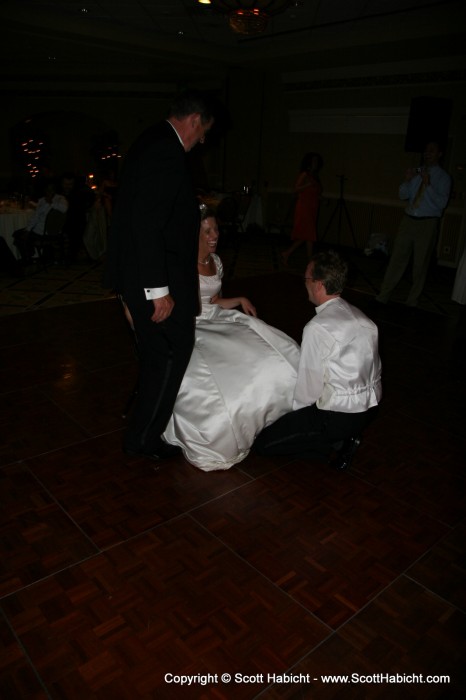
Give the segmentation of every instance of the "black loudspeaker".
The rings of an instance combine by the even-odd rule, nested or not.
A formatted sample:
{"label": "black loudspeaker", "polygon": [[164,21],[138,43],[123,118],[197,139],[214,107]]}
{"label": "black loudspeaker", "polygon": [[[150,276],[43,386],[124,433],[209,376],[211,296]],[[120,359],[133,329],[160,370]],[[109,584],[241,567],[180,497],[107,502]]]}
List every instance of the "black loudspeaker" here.
{"label": "black loudspeaker", "polygon": [[410,152],[423,152],[425,146],[428,142],[435,141],[441,146],[442,150],[446,149],[449,125],[452,111],[452,100],[448,99],[428,97],[417,97],[412,99],[405,142],[405,151]]}

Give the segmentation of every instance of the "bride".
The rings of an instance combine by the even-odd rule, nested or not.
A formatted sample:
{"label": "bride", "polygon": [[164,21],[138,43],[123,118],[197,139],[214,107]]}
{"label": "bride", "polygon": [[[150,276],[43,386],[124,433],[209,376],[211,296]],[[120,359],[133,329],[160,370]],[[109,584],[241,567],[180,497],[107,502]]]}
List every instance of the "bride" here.
{"label": "bride", "polygon": [[195,466],[205,471],[228,469],[246,457],[256,435],[264,428],[291,410],[299,357],[299,346],[287,335],[256,318],[256,309],[246,297],[225,298],[221,297],[222,262],[215,252],[219,235],[215,214],[202,204],[198,262],[202,311],[197,318],[195,343],[191,359],[178,394],[173,413],[164,434],[164,439],[171,444],[180,446],[186,459]]}

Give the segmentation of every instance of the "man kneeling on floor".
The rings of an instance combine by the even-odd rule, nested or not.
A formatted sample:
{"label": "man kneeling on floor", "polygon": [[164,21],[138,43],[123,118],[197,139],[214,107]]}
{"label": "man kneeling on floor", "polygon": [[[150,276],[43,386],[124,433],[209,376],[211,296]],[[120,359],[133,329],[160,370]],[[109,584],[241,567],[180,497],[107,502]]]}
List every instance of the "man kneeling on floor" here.
{"label": "man kneeling on floor", "polygon": [[316,307],[316,315],[304,327],[297,381],[294,396],[294,409],[263,430],[256,438],[253,449],[260,455],[289,455],[326,459],[336,450],[338,455],[331,465],[339,469],[347,469],[359,443],[361,432],[373,418],[381,397],[381,363],[378,352],[378,330],[374,323],[357,308],[340,297],[346,283],[348,268],[347,264],[334,250],[313,255],[305,272],[305,284],[310,300]]}

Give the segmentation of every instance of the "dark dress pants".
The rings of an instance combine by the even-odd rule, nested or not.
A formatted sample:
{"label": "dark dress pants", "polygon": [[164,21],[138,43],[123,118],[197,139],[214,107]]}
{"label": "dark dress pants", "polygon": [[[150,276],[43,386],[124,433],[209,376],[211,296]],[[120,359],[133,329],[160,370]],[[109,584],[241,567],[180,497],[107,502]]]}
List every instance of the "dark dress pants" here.
{"label": "dark dress pants", "polygon": [[124,447],[129,450],[150,452],[155,449],[164,431],[172,413],[174,404],[193,349],[195,321],[194,317],[173,312],[165,322],[155,323],[149,319],[153,309],[153,302],[148,302],[132,304],[130,298],[124,297],[132,316],[137,342],[139,365],[138,393],[130,416],[127,430],[124,439]]}
{"label": "dark dress pants", "polygon": [[290,455],[308,457],[327,458],[335,447],[340,443],[348,438],[358,436],[375,416],[378,407],[374,407],[365,412],[357,413],[347,413],[319,410],[315,404],[286,414],[262,431],[255,440],[253,448],[256,453],[263,455]]}

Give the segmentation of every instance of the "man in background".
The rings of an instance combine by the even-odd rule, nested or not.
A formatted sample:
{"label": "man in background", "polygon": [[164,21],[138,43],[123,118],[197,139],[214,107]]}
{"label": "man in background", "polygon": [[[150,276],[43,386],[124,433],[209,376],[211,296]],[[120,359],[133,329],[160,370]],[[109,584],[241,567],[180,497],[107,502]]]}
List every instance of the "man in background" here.
{"label": "man in background", "polygon": [[433,250],[437,240],[440,220],[449,198],[452,178],[440,167],[439,163],[443,154],[438,143],[430,142],[425,147],[422,167],[417,169],[410,168],[406,171],[405,180],[399,187],[399,199],[408,201],[384,278],[380,292],[376,297],[376,302],[387,303],[391,294],[400,281],[412,256],[413,260],[412,285],[406,301],[407,306],[415,307],[423,290]]}

